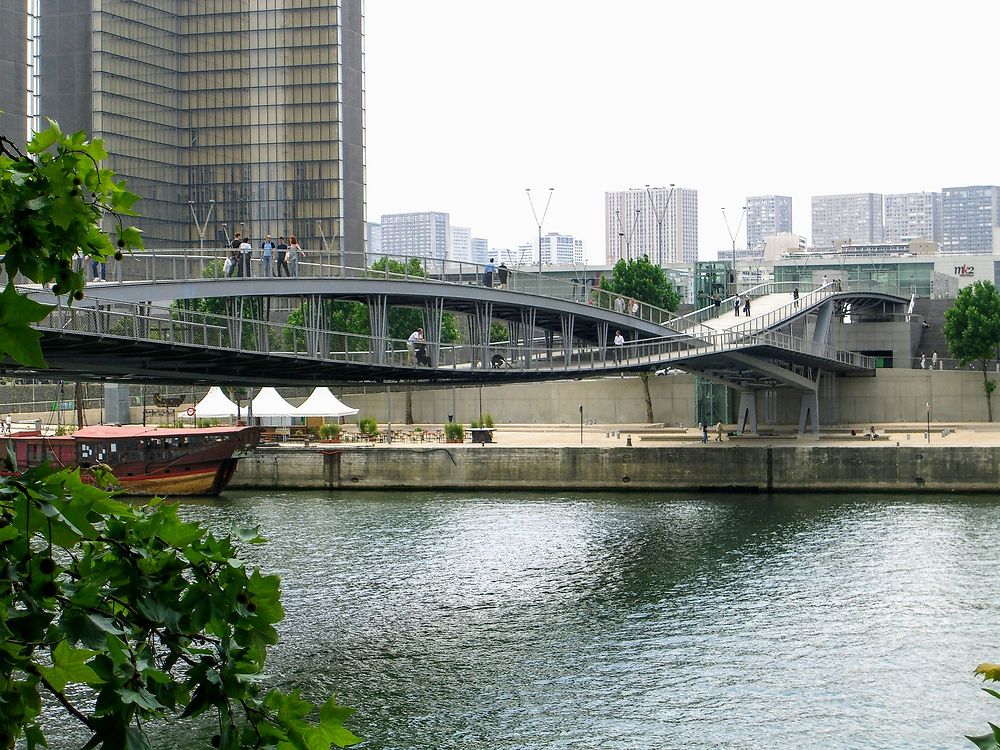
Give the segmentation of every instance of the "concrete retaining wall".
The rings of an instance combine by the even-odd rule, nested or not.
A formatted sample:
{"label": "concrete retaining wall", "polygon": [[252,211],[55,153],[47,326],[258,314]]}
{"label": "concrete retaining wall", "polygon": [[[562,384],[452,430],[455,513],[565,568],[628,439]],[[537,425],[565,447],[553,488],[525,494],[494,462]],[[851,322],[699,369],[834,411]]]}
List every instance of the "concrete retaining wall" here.
{"label": "concrete retaining wall", "polygon": [[840,447],[813,446],[797,447],[741,446],[737,448],[698,447],[626,448],[507,448],[456,444],[431,447],[375,448],[330,446],[324,449],[266,448],[241,461],[231,487],[247,489],[276,488],[313,489],[404,489],[503,490],[536,489],[569,490],[680,490],[819,491],[992,492],[1000,488],[1000,448]]}

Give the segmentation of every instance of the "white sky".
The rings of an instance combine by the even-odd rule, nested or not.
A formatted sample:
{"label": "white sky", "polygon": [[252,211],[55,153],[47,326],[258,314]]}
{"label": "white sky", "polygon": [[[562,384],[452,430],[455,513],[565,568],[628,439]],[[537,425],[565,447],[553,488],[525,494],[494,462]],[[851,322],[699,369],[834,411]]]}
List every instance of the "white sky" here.
{"label": "white sky", "polygon": [[[525,188],[531,187],[540,214],[550,186],[556,188],[543,229],[583,238],[590,262],[604,262],[604,191],[673,184],[699,191],[699,257],[709,260],[731,244],[720,208],[724,207],[734,230],[747,195],[792,195],[795,233],[810,237],[810,195],[936,191],[945,186],[1000,183],[997,161],[1000,4],[997,0],[879,0],[726,2],[663,0],[365,0],[368,221],[389,213],[440,210],[496,247],[513,248],[538,236]],[[746,246],[743,227],[736,246]]]}

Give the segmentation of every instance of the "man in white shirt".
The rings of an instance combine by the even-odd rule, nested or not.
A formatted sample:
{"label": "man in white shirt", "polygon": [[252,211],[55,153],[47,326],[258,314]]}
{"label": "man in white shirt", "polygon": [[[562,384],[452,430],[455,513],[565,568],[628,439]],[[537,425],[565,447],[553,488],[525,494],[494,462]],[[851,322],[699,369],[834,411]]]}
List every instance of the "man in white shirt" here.
{"label": "man in white shirt", "polygon": [[239,275],[243,277],[251,277],[251,268],[252,246],[249,242],[249,237],[244,237],[238,249],[240,254],[239,263]]}
{"label": "man in white shirt", "polygon": [[410,334],[407,340],[408,362],[410,365],[414,365],[416,347],[424,341],[424,332],[422,328],[418,328]]}
{"label": "man in white shirt", "polygon": [[622,354],[625,342],[625,340],[621,331],[617,330],[614,337],[615,353],[615,360],[617,364],[621,364],[622,360]]}

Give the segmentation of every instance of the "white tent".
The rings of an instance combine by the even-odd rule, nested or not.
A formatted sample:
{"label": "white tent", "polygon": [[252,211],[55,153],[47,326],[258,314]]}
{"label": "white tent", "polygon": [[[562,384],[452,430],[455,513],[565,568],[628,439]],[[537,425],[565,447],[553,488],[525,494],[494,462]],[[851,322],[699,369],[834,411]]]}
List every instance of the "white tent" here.
{"label": "white tent", "polygon": [[236,404],[225,396],[220,387],[214,385],[209,391],[205,397],[194,406],[195,414],[191,416],[185,412],[178,413],[178,417],[185,418],[203,418],[236,417],[238,410]]}
{"label": "white tent", "polygon": [[357,415],[359,409],[349,407],[344,404],[326,387],[317,387],[304,403],[295,410],[296,415],[304,417],[309,416],[340,417]]}
{"label": "white tent", "polygon": [[[250,412],[254,418],[262,418],[261,424],[277,424],[290,423],[291,417],[298,416],[295,407],[288,402],[272,387],[263,387],[251,403]],[[245,417],[248,411],[244,408],[241,412]],[[281,422],[287,418],[288,422]]]}

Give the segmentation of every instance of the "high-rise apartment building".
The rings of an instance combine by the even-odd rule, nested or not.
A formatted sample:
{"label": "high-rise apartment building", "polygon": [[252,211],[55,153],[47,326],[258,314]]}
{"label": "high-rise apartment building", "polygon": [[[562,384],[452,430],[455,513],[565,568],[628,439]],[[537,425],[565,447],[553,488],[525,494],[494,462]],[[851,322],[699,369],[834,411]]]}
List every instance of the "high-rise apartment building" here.
{"label": "high-rise apartment building", "polygon": [[576,263],[582,263],[584,259],[584,244],[582,240],[577,239],[572,236],[555,233],[549,233],[542,237],[541,261],[545,265],[570,265]]}
{"label": "high-rise apartment building", "polygon": [[[215,201],[205,240],[217,243],[239,230],[257,240],[265,234],[295,234],[305,248],[322,246],[322,234],[349,266],[359,264],[364,253],[365,215],[363,43],[363,0],[273,0],[164,3],[160,0],[80,0],[49,3],[34,0],[4,14],[2,28],[25,28],[33,6],[40,8],[33,41],[41,51],[32,70],[38,81],[38,113],[56,119],[67,133],[83,128],[91,137],[102,138],[109,155],[106,161],[141,199],[136,208],[148,247],[196,244],[199,235],[190,209],[203,222]],[[2,76],[0,108],[10,110],[7,76]]]}
{"label": "high-rise apartment building", "polygon": [[747,250],[758,257],[763,253],[766,236],[784,233],[789,233],[793,232],[792,219],[792,198],[787,196],[771,195],[751,196],[746,199],[746,226]]}
{"label": "high-rise apartment building", "polygon": [[923,192],[919,193],[889,194],[884,196],[884,241],[890,243],[903,242],[915,239],[923,239],[938,242],[942,242],[942,197],[940,193]]}
{"label": "high-rise apartment building", "polygon": [[453,260],[467,262],[472,262],[472,230],[468,227],[460,227],[452,225],[450,228],[450,237],[448,253],[448,259]]}
{"label": "high-rise apartment building", "polygon": [[962,187],[942,188],[942,252],[971,254],[993,252],[993,228],[1000,225],[1000,186],[968,186]]}
{"label": "high-rise apartment building", "polygon": [[606,256],[609,263],[614,263],[621,259],[637,259],[645,255],[656,265],[680,262],[696,263],[698,255],[698,238],[697,219],[698,207],[696,190],[681,188],[649,187],[605,193]]}
{"label": "high-rise apartment building", "polygon": [[366,222],[366,240],[365,244],[366,252],[366,266],[371,265],[372,262],[380,256],[381,252],[381,224],[370,222]]}
{"label": "high-rise apartment building", "polygon": [[485,264],[491,256],[491,252],[489,246],[488,239],[484,238],[477,238],[473,237],[471,241],[472,256],[471,260],[475,263]]}
{"label": "high-rise apartment building", "polygon": [[388,256],[428,257],[444,260],[448,258],[451,235],[449,214],[437,212],[420,212],[412,213],[381,215],[381,252]]}
{"label": "high-rise apartment building", "polygon": [[814,247],[832,247],[839,243],[867,243],[882,242],[883,235],[882,195],[873,193],[812,196],[812,243]]}

